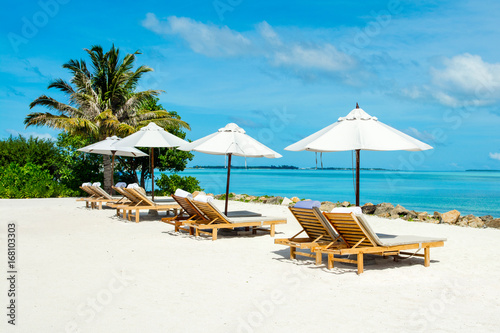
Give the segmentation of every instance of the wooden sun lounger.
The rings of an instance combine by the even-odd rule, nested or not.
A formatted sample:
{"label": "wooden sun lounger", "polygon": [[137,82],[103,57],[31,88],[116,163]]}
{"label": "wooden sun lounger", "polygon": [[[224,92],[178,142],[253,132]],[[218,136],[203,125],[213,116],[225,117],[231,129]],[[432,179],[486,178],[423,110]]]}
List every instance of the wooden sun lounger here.
{"label": "wooden sun lounger", "polygon": [[[217,233],[219,229],[231,229],[244,227],[247,228],[251,228],[253,233],[255,234],[257,230],[265,231],[270,233],[271,237],[274,237],[276,224],[284,224],[287,222],[286,218],[276,217],[255,216],[229,217],[220,212],[218,208],[209,202],[205,203],[204,202],[192,201],[195,206],[209,219],[208,223],[189,222],[185,224],[193,228],[197,237],[201,234],[212,234],[212,240],[217,240]],[[268,226],[271,228],[261,228],[264,226]]]}
{"label": "wooden sun lounger", "polygon": [[[424,257],[424,266],[428,267],[430,264],[430,248],[443,246],[446,239],[412,236],[400,236],[381,234],[375,234],[363,216],[343,213],[323,213],[326,219],[330,223],[324,223],[325,228],[330,230],[331,233],[335,232],[339,234],[344,243],[343,248],[331,248],[313,247],[311,250],[328,254],[328,269],[333,268],[335,262],[340,262],[353,263],[357,264],[357,274],[363,273],[363,254],[372,254],[384,256],[397,256],[400,254],[408,254],[420,257]],[[357,255],[356,259],[339,258],[334,255]],[[403,252],[406,250],[418,250],[424,248],[424,254],[412,253]]]}
{"label": "wooden sun lounger", "polygon": [[95,194],[95,197],[87,199],[88,202],[90,202],[92,208],[94,208],[98,205],[98,209],[102,210],[102,204],[105,203],[109,205],[111,203],[120,204],[120,202],[122,202],[124,198],[119,198],[113,197],[106,192],[99,186],[94,185],[89,187]]}
{"label": "wooden sun lounger", "polygon": [[180,209],[180,205],[176,203],[168,203],[162,204],[156,203],[152,201],[139,191],[133,188],[124,188],[123,190],[127,195],[131,202],[128,204],[120,205],[116,206],[117,212],[122,209],[122,217],[131,220],[132,217],[135,217],[135,222],[139,222],[140,212],[141,210],[145,210],[168,211],[176,209]]}
{"label": "wooden sun lounger", "polygon": [[[86,186],[80,186],[80,189],[89,194],[89,196],[85,198],[80,198],[76,200],[79,201],[85,201],[86,203],[86,207],[89,208],[89,204],[91,204],[90,199],[94,199],[97,198],[97,194],[92,190],[90,186],[84,185]],[[94,207],[92,206],[91,206],[92,208]]]}
{"label": "wooden sun lounger", "polygon": [[[210,219],[208,219],[202,211],[194,204],[192,199],[188,197],[181,197],[173,195],[172,194],[172,198],[181,206],[182,210],[176,216],[172,217],[168,217],[162,218],[162,221],[175,226],[175,230],[176,232],[180,230],[188,231],[192,235],[195,228],[186,225],[194,221],[200,224],[205,224],[210,223]],[[245,210],[235,211],[228,212],[227,217],[252,217],[263,216],[259,213],[253,212]]]}
{"label": "wooden sun lounger", "polygon": [[[320,265],[322,262],[322,254],[318,251],[314,252],[310,251],[313,247],[318,248],[329,248],[341,246],[340,241],[340,236],[330,233],[324,226],[325,218],[317,207],[311,209],[290,207],[289,209],[302,227],[302,231],[290,238],[275,239],[275,244],[285,245],[290,247],[290,259],[296,259],[296,255],[313,258],[316,258],[316,265]],[[296,250],[299,249],[306,249],[310,252],[301,252]],[[297,237],[304,232],[306,237]]]}

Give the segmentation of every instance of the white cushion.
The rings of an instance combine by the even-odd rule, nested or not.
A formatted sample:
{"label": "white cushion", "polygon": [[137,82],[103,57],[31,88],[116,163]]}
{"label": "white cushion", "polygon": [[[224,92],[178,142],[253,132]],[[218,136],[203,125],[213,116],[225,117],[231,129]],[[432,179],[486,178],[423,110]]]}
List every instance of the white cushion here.
{"label": "white cushion", "polygon": [[87,183],[83,183],[82,186],[82,187],[87,186],[92,186],[92,183],[90,182],[85,182]]}
{"label": "white cushion", "polygon": [[202,202],[210,202],[214,200],[215,199],[211,196],[210,196],[199,194],[194,199],[195,201]]}
{"label": "white cushion", "polygon": [[101,185],[101,183],[99,182],[95,182],[91,185],[93,186],[97,186],[100,187]]}
{"label": "white cushion", "polygon": [[128,185],[127,188],[139,188],[139,185],[136,183],[132,183]]}
{"label": "white cushion", "polygon": [[176,196],[185,198],[188,197],[192,199],[193,197],[194,196],[190,193],[186,191],[179,188],[179,189],[176,190],[174,194]]}
{"label": "white cushion", "polygon": [[127,187],[127,184],[124,182],[119,182],[114,186],[118,188],[123,188]]}
{"label": "white cushion", "polygon": [[334,213],[353,213],[357,215],[359,214],[360,215],[362,214],[362,210],[361,207],[357,206],[353,206],[355,207],[337,207],[333,208],[331,212]]}

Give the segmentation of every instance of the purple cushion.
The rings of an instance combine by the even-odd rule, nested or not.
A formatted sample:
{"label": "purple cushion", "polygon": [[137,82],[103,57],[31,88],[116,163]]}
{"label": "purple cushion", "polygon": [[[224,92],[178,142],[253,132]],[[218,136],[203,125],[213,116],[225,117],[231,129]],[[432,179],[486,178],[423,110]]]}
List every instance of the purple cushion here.
{"label": "purple cushion", "polygon": [[311,209],[314,207],[320,207],[321,205],[322,204],[318,201],[309,200],[305,201],[301,201],[297,202],[294,206],[294,208],[298,208]]}

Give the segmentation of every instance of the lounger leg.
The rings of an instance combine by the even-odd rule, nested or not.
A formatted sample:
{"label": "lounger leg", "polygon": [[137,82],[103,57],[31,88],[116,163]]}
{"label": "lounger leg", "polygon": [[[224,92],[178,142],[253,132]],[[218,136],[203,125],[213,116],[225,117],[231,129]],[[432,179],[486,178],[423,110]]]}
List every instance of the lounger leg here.
{"label": "lounger leg", "polygon": [[99,204],[99,210],[102,210],[102,201],[100,201]]}
{"label": "lounger leg", "polygon": [[295,256],[296,248],[296,247],[291,246],[290,249],[290,259],[296,259],[296,254]]}
{"label": "lounger leg", "polygon": [[357,274],[359,275],[359,274],[363,273],[363,263],[364,265],[363,258],[363,253],[358,253],[357,256],[357,262],[358,270]]}
{"label": "lounger leg", "polygon": [[328,257],[327,266],[328,269],[332,269],[334,266],[334,260],[333,262],[334,255],[330,253],[328,253]]}
{"label": "lounger leg", "polygon": [[199,237],[199,229],[197,228],[195,228],[195,237]]}
{"label": "lounger leg", "polygon": [[127,215],[127,210],[125,209],[123,209],[122,213],[122,217],[123,219],[127,219],[126,213]]}
{"label": "lounger leg", "polygon": [[429,247],[425,247],[424,250],[424,266],[426,267],[430,266],[430,249]]}
{"label": "lounger leg", "polygon": [[322,264],[322,253],[319,251],[317,251],[316,254],[316,265],[318,265],[318,266]]}
{"label": "lounger leg", "polygon": [[275,224],[271,224],[270,229],[270,236],[273,237],[275,236]]}
{"label": "lounger leg", "polygon": [[217,240],[218,229],[216,227],[214,230],[213,228],[212,235],[212,239],[213,241]]}
{"label": "lounger leg", "polygon": [[139,211],[137,208],[135,218],[135,222],[138,223],[139,221]]}

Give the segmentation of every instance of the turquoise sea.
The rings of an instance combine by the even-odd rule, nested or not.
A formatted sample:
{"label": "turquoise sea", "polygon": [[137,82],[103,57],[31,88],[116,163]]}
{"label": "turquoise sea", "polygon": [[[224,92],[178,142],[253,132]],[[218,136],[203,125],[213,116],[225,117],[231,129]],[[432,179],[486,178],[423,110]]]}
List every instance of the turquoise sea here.
{"label": "turquoise sea", "polygon": [[[484,172],[480,171],[456,172],[414,172],[361,170],[360,199],[361,204],[371,202],[375,204],[383,202],[389,202],[395,205],[400,204],[409,209],[431,213],[435,211],[444,212],[454,209],[459,210],[462,215],[473,214],[477,216],[489,215],[500,218],[500,172]],[[255,169],[231,169],[230,191],[239,194],[280,196],[305,198],[322,201],[346,201],[355,202],[353,175],[352,170],[327,170],[301,169],[297,170]],[[178,175],[196,177],[206,192],[216,194],[225,193],[226,177],[227,173],[226,169],[187,169]]]}

